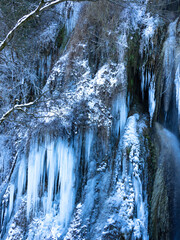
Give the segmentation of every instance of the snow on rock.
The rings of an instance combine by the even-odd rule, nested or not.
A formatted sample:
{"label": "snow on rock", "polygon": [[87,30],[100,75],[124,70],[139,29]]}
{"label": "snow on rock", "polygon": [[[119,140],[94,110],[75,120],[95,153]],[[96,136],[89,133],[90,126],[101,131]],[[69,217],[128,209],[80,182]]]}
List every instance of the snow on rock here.
{"label": "snow on rock", "polygon": [[[114,231],[117,231],[116,235],[120,237],[124,236],[127,240],[130,235],[133,228],[134,223],[133,219],[134,203],[134,194],[132,184],[132,183],[128,178],[126,182],[120,180],[117,184],[117,188],[116,192],[113,196],[108,199],[109,204],[113,210],[114,214],[110,216],[107,220],[107,224],[104,227],[104,229],[102,233],[102,239],[106,239],[105,237],[111,234],[111,230],[114,229]],[[128,189],[126,189],[126,184],[129,184]]]}
{"label": "snow on rock", "polygon": [[86,225],[82,225],[82,205],[80,202],[76,207],[74,216],[73,220],[70,225],[67,233],[64,239],[65,240],[73,240],[73,239],[80,240],[84,240],[87,239],[83,237],[83,233],[86,233],[86,230],[87,226]]}
{"label": "snow on rock", "polygon": [[19,207],[13,218],[8,225],[9,225],[9,227],[7,235],[4,236],[6,237],[2,239],[10,240],[14,240],[19,239],[21,240],[24,239],[24,229],[27,223],[26,218],[26,199],[23,198]]}
{"label": "snow on rock", "polygon": [[[57,103],[56,106],[51,107],[53,101],[51,100],[48,102],[50,111],[47,113],[51,115],[51,119],[47,117],[47,121],[51,121],[51,120],[59,115],[67,126],[67,119],[73,115],[74,107],[79,106],[83,103],[85,104],[84,109],[87,115],[86,123],[98,123],[101,125],[111,126],[111,118],[112,118],[110,109],[106,105],[105,100],[106,102],[105,95],[110,96],[111,92],[120,85],[124,85],[126,81],[125,68],[123,63],[118,64],[113,62],[104,64],[97,72],[92,79],[90,68],[87,59],[83,59],[77,58],[73,68],[78,69],[73,76],[73,81],[76,82],[69,86],[67,90],[62,91],[64,82],[63,83],[64,75],[68,74],[66,69],[68,62],[68,58],[70,53],[68,53],[61,57],[53,69],[51,74],[44,89],[44,93],[49,90],[55,97],[59,96],[59,91],[61,91],[60,99],[56,100]],[[87,50],[87,46],[83,44],[83,53]]]}
{"label": "snow on rock", "polygon": [[144,54],[147,56],[148,56],[148,51],[151,49],[153,49],[153,38],[156,30],[159,24],[159,20],[158,16],[151,16],[149,12],[146,13],[144,12],[141,24],[144,25],[144,30],[143,28],[142,35],[140,45],[140,53],[142,58]]}
{"label": "snow on rock", "polygon": [[[134,239],[138,239],[142,238],[144,240],[148,240],[148,212],[146,198],[144,200],[142,172],[146,170],[143,169],[144,163],[140,156],[140,146],[138,129],[140,129],[140,134],[142,133],[142,129],[146,127],[145,123],[139,120],[139,116],[140,115],[136,114],[128,118],[123,137],[121,139],[119,147],[119,153],[117,159],[119,166],[116,167],[120,170],[117,173],[118,179],[115,193],[108,199],[109,205],[113,209],[113,213],[108,219],[106,224],[102,235],[102,239],[107,239],[109,234],[115,234],[116,237],[123,237],[129,240],[132,235]],[[134,213],[136,208],[137,214]]]}

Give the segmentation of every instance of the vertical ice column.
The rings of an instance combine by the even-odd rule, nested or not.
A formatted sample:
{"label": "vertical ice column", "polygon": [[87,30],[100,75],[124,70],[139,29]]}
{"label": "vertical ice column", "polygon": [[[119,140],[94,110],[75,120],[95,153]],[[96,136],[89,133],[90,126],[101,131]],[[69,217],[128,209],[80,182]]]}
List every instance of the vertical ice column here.
{"label": "vertical ice column", "polygon": [[52,54],[50,53],[47,57],[47,61],[46,59],[47,63],[47,76],[49,76],[51,68],[52,58]]}
{"label": "vertical ice column", "polygon": [[176,34],[177,18],[174,22],[170,23],[169,27],[168,28],[168,37],[165,42],[163,47],[164,57],[163,63],[164,71],[164,76],[165,80],[164,87],[164,108],[165,112],[168,112],[170,102],[171,98],[173,84],[175,72],[175,54],[176,38]]}
{"label": "vertical ice column", "polygon": [[14,198],[15,188],[14,184],[11,184],[9,189],[10,193],[9,208],[9,218],[10,218],[13,208],[14,202]]}
{"label": "vertical ice column", "polygon": [[60,140],[59,139],[58,145],[59,151],[60,153],[58,163],[59,161],[59,175],[60,195],[60,203],[59,201],[60,209],[60,213],[59,211],[60,217],[60,222],[63,227],[67,227],[68,224],[70,220],[73,210],[75,202],[75,196],[76,192],[75,183],[75,167],[76,161],[74,151],[72,147],[73,146],[68,146],[68,143],[65,143]]}
{"label": "vertical ice column", "polygon": [[178,111],[178,117],[180,120],[180,64],[179,64],[176,71],[175,78],[176,95],[176,104]]}
{"label": "vertical ice column", "polygon": [[152,77],[149,71],[147,69],[145,72],[145,68],[144,64],[141,70],[142,71],[141,82],[141,86],[142,98],[144,101],[144,91],[148,89],[148,97],[149,111],[150,119],[150,123],[151,125],[152,121],[156,105],[155,91],[155,87],[154,74],[152,74]]}
{"label": "vertical ice column", "polygon": [[47,178],[48,180],[47,185],[48,183],[47,190],[47,204],[45,210],[45,212],[50,213],[52,208],[53,203],[54,191],[57,179],[58,170],[57,166],[58,162],[57,163],[58,159],[56,153],[56,148],[55,150],[54,142],[51,142],[51,143],[47,145]]}
{"label": "vertical ice column", "polygon": [[141,69],[141,86],[142,98],[144,101],[144,91],[147,90],[147,89],[151,82],[152,81],[150,72],[149,71],[145,69],[145,65],[143,65]]}
{"label": "vertical ice column", "polygon": [[43,174],[44,163],[45,157],[45,147],[43,146],[38,146],[38,143],[35,143],[31,148],[28,161],[28,176],[27,195],[27,214],[28,218],[29,216],[32,204],[32,208],[33,212],[38,212],[38,208],[39,194],[39,190],[42,186],[41,185]]}
{"label": "vertical ice column", "polygon": [[90,130],[86,131],[85,138],[85,142],[86,146],[85,147],[86,151],[86,155],[85,158],[87,162],[89,162],[90,154],[91,146],[93,138],[93,131],[89,129]]}
{"label": "vertical ice column", "polygon": [[142,98],[144,101],[144,91],[146,87],[145,86],[145,82],[146,78],[144,77],[145,71],[145,67],[143,64],[141,71],[142,71],[141,74],[141,86]]}
{"label": "vertical ice column", "polygon": [[78,20],[79,15],[80,11],[82,5],[75,3],[69,3],[69,9],[67,9],[66,24],[67,34],[70,34],[73,30]]}
{"label": "vertical ice column", "polygon": [[155,86],[154,77],[152,77],[152,80],[151,80],[148,92],[149,94],[149,110],[150,120],[150,124],[152,123],[152,119],[154,114],[156,104],[155,93]]}
{"label": "vertical ice column", "polygon": [[23,156],[21,161],[20,164],[18,174],[18,197],[21,197],[24,189],[25,189],[26,181],[26,168],[25,157]]}
{"label": "vertical ice column", "polygon": [[119,93],[113,103],[113,110],[114,122],[115,120],[114,125],[115,125],[113,131],[115,132],[115,136],[118,137],[121,132],[123,131],[127,118],[128,110],[127,111],[126,98],[126,93],[124,92],[120,92],[122,93]]}

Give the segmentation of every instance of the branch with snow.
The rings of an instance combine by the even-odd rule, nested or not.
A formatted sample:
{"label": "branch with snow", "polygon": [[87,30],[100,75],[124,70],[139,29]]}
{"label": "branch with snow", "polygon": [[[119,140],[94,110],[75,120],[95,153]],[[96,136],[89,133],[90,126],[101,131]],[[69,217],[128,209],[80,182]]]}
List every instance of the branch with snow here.
{"label": "branch with snow", "polygon": [[4,114],[3,115],[0,119],[0,124],[4,122],[9,116],[10,114],[16,110],[22,111],[26,113],[26,110],[25,112],[24,108],[28,108],[34,105],[36,104],[34,103],[37,103],[42,96],[41,94],[41,96],[32,102],[27,103],[23,104],[17,104],[15,105]]}

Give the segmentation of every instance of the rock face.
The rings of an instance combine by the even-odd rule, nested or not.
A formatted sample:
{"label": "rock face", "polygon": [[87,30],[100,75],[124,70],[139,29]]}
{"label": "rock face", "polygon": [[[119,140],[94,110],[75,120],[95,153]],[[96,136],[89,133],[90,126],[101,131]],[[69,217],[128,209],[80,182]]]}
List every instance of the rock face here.
{"label": "rock face", "polygon": [[152,239],[170,239],[170,226],[169,209],[169,205],[166,185],[165,185],[163,169],[158,168],[156,175],[154,184],[152,197],[151,214],[151,218],[152,224],[151,229],[152,227],[151,233]]}
{"label": "rock face", "polygon": [[[1,131],[0,141],[2,146],[0,158],[0,226],[2,239],[85,239],[90,240],[105,239],[155,239],[179,239],[179,226],[180,212],[178,203],[180,199],[179,134],[180,91],[179,60],[179,35],[180,23],[173,10],[165,17],[171,19],[168,26],[162,15],[164,10],[152,8],[151,3],[110,1],[102,1],[78,3],[73,2],[63,3],[58,5],[38,18],[31,21],[15,37],[10,46],[1,53],[2,59],[0,63],[1,75],[0,89],[3,100],[0,107],[2,114],[15,105],[35,101],[33,105],[13,112],[0,127]],[[3,24],[5,31],[9,26],[6,3],[0,5]],[[22,1],[29,10],[35,5],[33,1]],[[14,17],[21,16],[21,11],[16,11]],[[3,59],[7,59],[10,64],[4,64]]]}
{"label": "rock face", "polygon": [[156,124],[156,129],[159,146],[159,153],[158,166],[154,183],[152,199],[152,206],[151,213],[152,225],[153,239],[179,239],[179,206],[178,201],[180,195],[179,192],[179,165],[180,153],[179,142],[177,138],[169,131],[158,124]]}

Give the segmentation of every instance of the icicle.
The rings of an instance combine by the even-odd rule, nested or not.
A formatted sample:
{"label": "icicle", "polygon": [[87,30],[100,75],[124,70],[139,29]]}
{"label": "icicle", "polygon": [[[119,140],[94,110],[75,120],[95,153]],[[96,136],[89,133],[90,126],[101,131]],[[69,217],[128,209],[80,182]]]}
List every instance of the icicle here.
{"label": "icicle", "polygon": [[9,207],[9,216],[10,218],[13,208],[14,202],[14,198],[15,188],[14,184],[11,184],[10,187],[10,192]]}
{"label": "icicle", "polygon": [[128,113],[126,102],[126,94],[123,92],[121,92],[116,98],[113,104],[113,115],[115,118],[115,129],[114,129],[116,137],[118,137],[121,132],[123,131],[127,118],[127,111]]}
{"label": "icicle", "polygon": [[43,169],[45,157],[45,149],[43,146],[38,148],[37,142],[36,144],[32,146],[32,150],[30,152],[28,163],[28,178],[27,197],[27,216],[28,218],[30,213],[31,207],[31,203],[33,207],[33,212],[36,212],[36,210],[38,206],[38,200],[39,200],[38,196],[40,184],[43,174]]}
{"label": "icicle", "polygon": [[145,216],[143,204],[142,191],[142,183],[139,176],[138,175],[132,180],[134,180],[135,194],[135,199],[137,207],[137,218],[142,219],[144,219],[144,214]]}
{"label": "icicle", "polygon": [[59,183],[60,181],[60,222],[63,227],[67,227],[68,224],[70,220],[74,206],[75,200],[75,177],[74,172],[75,164],[74,151],[71,146],[69,147],[65,144],[62,145],[61,140],[58,145],[59,145],[60,151],[62,151],[61,157],[59,158],[60,168]]}
{"label": "icicle", "polygon": [[43,81],[45,76],[44,75],[45,71],[44,66],[45,68],[45,62],[44,55],[41,60],[41,80]]}
{"label": "icicle", "polygon": [[21,197],[24,189],[25,188],[26,180],[26,166],[24,157],[23,157],[20,164],[19,168],[18,177],[18,197]]}
{"label": "icicle", "polygon": [[72,5],[72,9],[70,5],[69,9],[67,9],[66,24],[67,34],[70,34],[73,30],[77,22],[79,15],[81,7],[81,5],[75,3]]}
{"label": "icicle", "polygon": [[155,93],[155,89],[154,74],[151,78],[151,75],[149,71],[147,69],[146,73],[143,65],[142,69],[142,73],[141,86],[142,98],[144,101],[144,92],[148,87],[148,95],[149,109],[150,119],[150,123],[151,125],[152,121],[155,109],[156,104]]}
{"label": "icicle", "polygon": [[126,95],[124,95],[120,97],[120,103],[119,101],[120,108],[120,112],[119,110],[120,114],[120,131],[122,131],[124,129],[127,118],[127,112],[126,99]]}
{"label": "icicle", "polygon": [[86,145],[85,144],[86,148],[85,146],[86,151],[86,157],[85,157],[87,162],[89,162],[90,153],[92,141],[93,139],[93,132],[94,131],[90,130],[86,132],[85,136],[86,140],[85,139]]}
{"label": "icicle", "polygon": [[141,70],[141,86],[142,98],[144,101],[144,97],[145,83],[144,73],[145,74],[144,64]]}
{"label": "icicle", "polygon": [[56,183],[55,180],[55,173],[57,168],[56,164],[56,160],[57,160],[54,153],[54,143],[50,143],[47,147],[47,170],[48,186],[47,202],[47,206],[46,210],[47,212],[51,212],[52,205],[53,199],[54,188]]}
{"label": "icicle", "polygon": [[52,57],[50,52],[49,56],[47,56],[47,74],[49,77],[51,66],[51,61]]}
{"label": "icicle", "polygon": [[178,65],[175,76],[175,80],[176,92],[176,104],[178,111],[178,117],[180,120],[180,65]]}
{"label": "icicle", "polygon": [[152,123],[152,119],[154,114],[156,104],[155,95],[155,88],[154,77],[152,77],[152,80],[151,80],[148,92],[149,94],[149,108],[150,120],[150,124]]}

